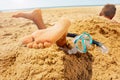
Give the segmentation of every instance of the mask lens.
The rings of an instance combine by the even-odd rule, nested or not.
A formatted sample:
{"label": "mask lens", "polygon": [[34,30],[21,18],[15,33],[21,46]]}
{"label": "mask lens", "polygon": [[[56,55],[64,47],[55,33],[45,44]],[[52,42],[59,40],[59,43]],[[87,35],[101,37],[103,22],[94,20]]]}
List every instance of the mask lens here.
{"label": "mask lens", "polygon": [[81,34],[81,35],[76,37],[74,41],[74,43],[76,47],[78,50],[79,51],[83,53],[86,53],[87,52],[87,48],[89,48],[90,47],[92,43],[92,39],[90,35],[86,33],[85,33]]}
{"label": "mask lens", "polygon": [[84,43],[88,49],[91,45],[90,42],[90,40],[89,36],[85,35],[83,36],[84,40]]}
{"label": "mask lens", "polygon": [[83,40],[79,39],[76,44],[77,44],[77,48],[82,52],[84,49],[82,43],[82,41]]}

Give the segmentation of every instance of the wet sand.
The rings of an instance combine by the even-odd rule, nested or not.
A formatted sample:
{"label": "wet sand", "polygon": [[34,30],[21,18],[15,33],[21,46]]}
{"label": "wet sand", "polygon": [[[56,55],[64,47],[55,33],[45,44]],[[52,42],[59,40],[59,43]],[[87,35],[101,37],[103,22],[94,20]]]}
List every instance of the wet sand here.
{"label": "wet sand", "polygon": [[[85,54],[78,53],[74,55],[69,55],[62,50],[58,49],[60,48],[54,44],[51,47],[43,49],[30,49],[23,46],[22,46],[20,41],[22,37],[23,37],[30,34],[36,30],[37,30],[37,28],[35,24],[31,21],[27,19],[20,18],[18,19],[10,17],[17,12],[1,12],[0,15],[0,80],[120,80],[120,28],[120,7],[118,4],[117,8],[117,12],[114,18],[114,20],[118,21],[119,23],[114,23],[102,17],[97,16],[102,8],[102,6],[81,7],[64,8],[42,9],[44,22],[47,27],[50,27],[55,24],[55,22],[59,20],[61,17],[65,17],[71,20],[72,23],[68,31],[72,33],[75,33],[80,34],[83,32],[87,32],[91,34],[92,38],[103,43],[104,44],[109,48],[109,50],[108,54],[104,54],[100,52],[96,46],[95,46],[91,49]],[[68,38],[69,42],[71,39]]]}

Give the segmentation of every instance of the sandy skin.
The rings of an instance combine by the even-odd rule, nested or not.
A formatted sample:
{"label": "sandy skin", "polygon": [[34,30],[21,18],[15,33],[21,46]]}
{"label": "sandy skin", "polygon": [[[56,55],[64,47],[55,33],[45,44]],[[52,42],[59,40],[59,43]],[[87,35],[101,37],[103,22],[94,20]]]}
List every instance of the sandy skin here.
{"label": "sandy skin", "polygon": [[13,15],[13,17],[18,18],[20,17],[32,20],[37,26],[39,30],[38,30],[34,32],[30,35],[27,36],[23,38],[22,43],[26,45],[27,47],[32,48],[43,48],[48,47],[55,43],[57,43],[58,46],[64,46],[66,43],[66,39],[67,31],[71,23],[70,22],[68,19],[61,18],[55,25],[49,28],[45,28],[47,27],[45,26],[42,18],[42,14],[40,9],[37,9],[29,13],[19,13],[15,15]]}

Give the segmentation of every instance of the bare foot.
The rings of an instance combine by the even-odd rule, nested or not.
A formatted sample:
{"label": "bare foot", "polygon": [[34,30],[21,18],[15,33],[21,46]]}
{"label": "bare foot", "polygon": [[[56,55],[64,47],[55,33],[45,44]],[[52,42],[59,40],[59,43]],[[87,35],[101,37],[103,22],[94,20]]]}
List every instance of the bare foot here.
{"label": "bare foot", "polygon": [[[13,17],[18,18],[20,17],[32,20],[32,22],[33,20],[36,25],[37,25],[38,29],[42,29],[46,28],[43,21],[42,17],[42,13],[40,9],[35,9],[37,10],[32,10],[34,11],[27,13],[29,12],[25,13],[26,12],[22,13],[19,13],[15,15],[13,15]],[[66,37],[67,33],[66,33],[56,42],[58,46],[63,47],[65,44],[66,46]],[[30,38],[29,42],[31,40]],[[30,37],[29,35],[28,37]],[[27,39],[27,41],[28,41],[28,40]],[[25,40],[25,42],[26,42],[26,41]]]}
{"label": "bare foot", "polygon": [[[66,34],[70,25],[70,21],[66,19],[60,19],[54,26],[49,28],[35,31],[35,32],[28,36],[23,39],[22,43],[26,45],[27,47],[32,48],[42,48],[51,46],[51,45],[61,38],[62,37],[67,35],[64,34]],[[64,38],[65,40],[66,42],[66,38]]]}
{"label": "bare foot", "polygon": [[30,19],[31,20],[37,25],[38,29],[42,29],[46,28],[43,21],[42,17],[42,13],[40,9],[36,9],[31,12],[18,13],[12,16],[13,17],[18,18],[22,17],[23,18]]}

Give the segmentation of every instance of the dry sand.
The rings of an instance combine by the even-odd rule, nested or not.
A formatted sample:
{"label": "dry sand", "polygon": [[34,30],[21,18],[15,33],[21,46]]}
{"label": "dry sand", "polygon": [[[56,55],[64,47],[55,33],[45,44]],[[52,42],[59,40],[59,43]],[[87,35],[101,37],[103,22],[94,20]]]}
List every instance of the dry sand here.
{"label": "dry sand", "polygon": [[[80,34],[85,31],[91,34],[91,35],[94,39],[99,41],[105,44],[109,49],[109,53],[107,54],[103,54],[99,52],[97,47],[95,46],[85,54],[77,53],[79,54],[73,55],[69,55],[61,50],[54,43],[50,48],[40,49],[29,49],[25,47],[20,45],[20,39],[24,36],[30,34],[36,30],[37,30],[37,28],[35,24],[31,21],[26,19],[20,18],[18,19],[10,17],[17,12],[1,12],[0,15],[0,80],[120,80],[120,24],[118,23],[112,23],[108,20],[102,17],[98,16],[100,10],[101,10],[102,6],[98,6],[96,7],[84,7],[68,8],[64,8],[56,9],[58,8],[50,9],[42,9],[44,21],[47,27],[51,27],[58,20],[63,16],[68,18],[72,21],[72,25],[70,27],[69,32]],[[117,6],[117,15],[113,18],[119,22],[120,22],[120,6]]]}

